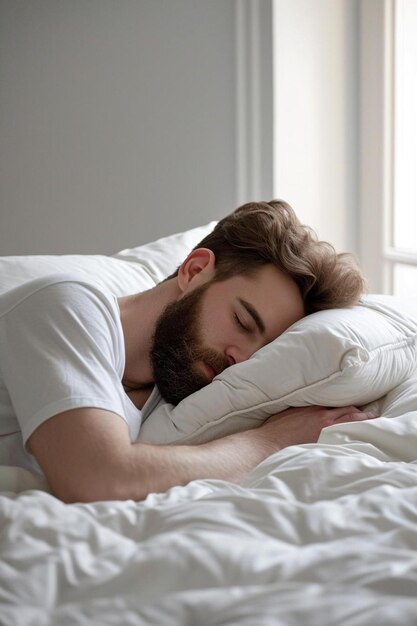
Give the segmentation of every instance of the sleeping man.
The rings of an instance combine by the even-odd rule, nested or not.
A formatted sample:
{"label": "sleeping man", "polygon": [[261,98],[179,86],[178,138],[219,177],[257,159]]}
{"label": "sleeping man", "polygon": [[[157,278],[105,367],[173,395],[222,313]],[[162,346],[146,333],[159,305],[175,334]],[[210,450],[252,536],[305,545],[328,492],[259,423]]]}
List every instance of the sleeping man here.
{"label": "sleeping man", "polygon": [[147,291],[118,299],[77,275],[61,274],[31,281],[0,296],[0,463],[20,466],[44,474],[53,493],[66,502],[145,498],[149,492],[158,492],[200,478],[217,478],[238,482],[265,457],[289,445],[316,442],[323,427],[339,422],[367,419],[371,416],[353,407],[330,409],[319,407],[292,408],[268,419],[262,426],[199,445],[152,445],[136,441],[141,425],[141,410],[155,384],[166,401],[176,404],[208,383],[224,369],[244,361],[305,315],[322,309],[354,305],[363,291],[363,277],[348,255],[338,255],[330,245],[319,241],[309,229],[301,225],[290,206],[283,201],[246,204],[220,221],[212,233],[203,239],[169,278]]}

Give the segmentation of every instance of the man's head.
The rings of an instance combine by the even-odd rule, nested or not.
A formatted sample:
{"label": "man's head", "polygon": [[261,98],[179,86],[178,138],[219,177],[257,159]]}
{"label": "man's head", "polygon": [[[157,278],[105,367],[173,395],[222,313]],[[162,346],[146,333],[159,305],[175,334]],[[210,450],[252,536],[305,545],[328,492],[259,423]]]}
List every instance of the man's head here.
{"label": "man's head", "polygon": [[292,279],[270,263],[261,266],[248,276],[239,274],[220,281],[215,280],[215,256],[209,249],[199,248],[194,250],[180,269],[178,279],[182,295],[167,306],[157,322],[151,354],[154,379],[163,397],[174,404],[206,385],[218,374],[231,365],[247,360],[252,354],[284,332],[287,328],[304,315],[303,302],[298,288]]}
{"label": "man's head", "polygon": [[228,366],[247,359],[258,349],[278,336],[302,316],[322,309],[349,306],[356,302],[364,287],[364,279],[349,254],[337,254],[330,244],[318,241],[313,231],[301,224],[288,204],[282,201],[248,203],[221,220],[213,231],[198,244],[180,267],[172,276],[178,283],[180,296],[166,308],[157,323],[151,355],[155,381],[165,399],[175,404],[188,395],[210,382],[213,377]]}

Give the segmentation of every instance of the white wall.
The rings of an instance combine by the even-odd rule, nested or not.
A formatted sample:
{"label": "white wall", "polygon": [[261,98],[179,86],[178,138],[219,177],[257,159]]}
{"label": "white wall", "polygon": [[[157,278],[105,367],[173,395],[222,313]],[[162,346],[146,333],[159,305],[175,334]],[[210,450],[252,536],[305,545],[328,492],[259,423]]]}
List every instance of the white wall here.
{"label": "white wall", "polygon": [[303,221],[313,227],[321,238],[332,242],[340,250],[357,250],[358,206],[358,118],[359,94],[358,49],[359,34],[358,13],[359,6],[357,0],[274,0],[274,94],[275,98],[274,161],[274,195],[284,198],[292,204]]}
{"label": "white wall", "polygon": [[108,253],[216,219],[235,208],[238,199],[236,117],[236,0],[0,0],[0,255],[15,254],[83,252]]}
{"label": "white wall", "polygon": [[[0,254],[59,253],[108,253],[216,219],[249,199],[269,199],[274,195],[290,200],[303,220],[340,248],[355,248],[357,223],[357,64],[358,0],[275,0],[275,130],[272,134],[272,31],[271,0],[0,0]],[[275,141],[275,172],[272,171],[273,137]]]}

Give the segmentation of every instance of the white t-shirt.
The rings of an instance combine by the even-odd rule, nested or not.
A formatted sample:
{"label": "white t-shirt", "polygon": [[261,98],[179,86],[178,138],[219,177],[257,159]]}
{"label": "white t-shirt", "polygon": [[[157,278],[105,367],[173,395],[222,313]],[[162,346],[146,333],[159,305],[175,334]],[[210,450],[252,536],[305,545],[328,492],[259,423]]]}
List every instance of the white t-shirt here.
{"label": "white t-shirt", "polygon": [[129,399],[121,382],[125,366],[125,347],[117,300],[113,295],[73,274],[60,274],[31,281],[0,295],[0,464],[19,466],[43,474],[33,456],[25,450],[25,443],[37,427],[50,417],[70,409],[85,407],[94,407],[112,411],[126,421],[132,442],[137,438],[142,420],[142,414]]}

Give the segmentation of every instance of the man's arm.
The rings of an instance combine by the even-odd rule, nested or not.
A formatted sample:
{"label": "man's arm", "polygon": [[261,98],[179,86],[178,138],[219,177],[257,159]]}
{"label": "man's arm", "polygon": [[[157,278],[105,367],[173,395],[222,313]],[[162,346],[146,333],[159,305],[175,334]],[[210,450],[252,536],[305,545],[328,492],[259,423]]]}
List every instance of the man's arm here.
{"label": "man's arm", "polygon": [[215,478],[238,482],[253,468],[272,453],[291,445],[316,442],[323,427],[339,422],[369,419],[370,414],[361,413],[354,407],[330,409],[315,406],[290,409],[270,418],[262,426],[207,443],[193,446],[163,445],[154,445],[142,443],[131,443],[127,426],[122,418],[110,412],[92,408],[75,409],[52,417],[37,428],[28,440],[28,447],[37,460],[45,474],[53,493],[66,502],[124,499],[143,500],[150,492],[162,492],[173,486],[186,484],[192,480],[202,478]]}

